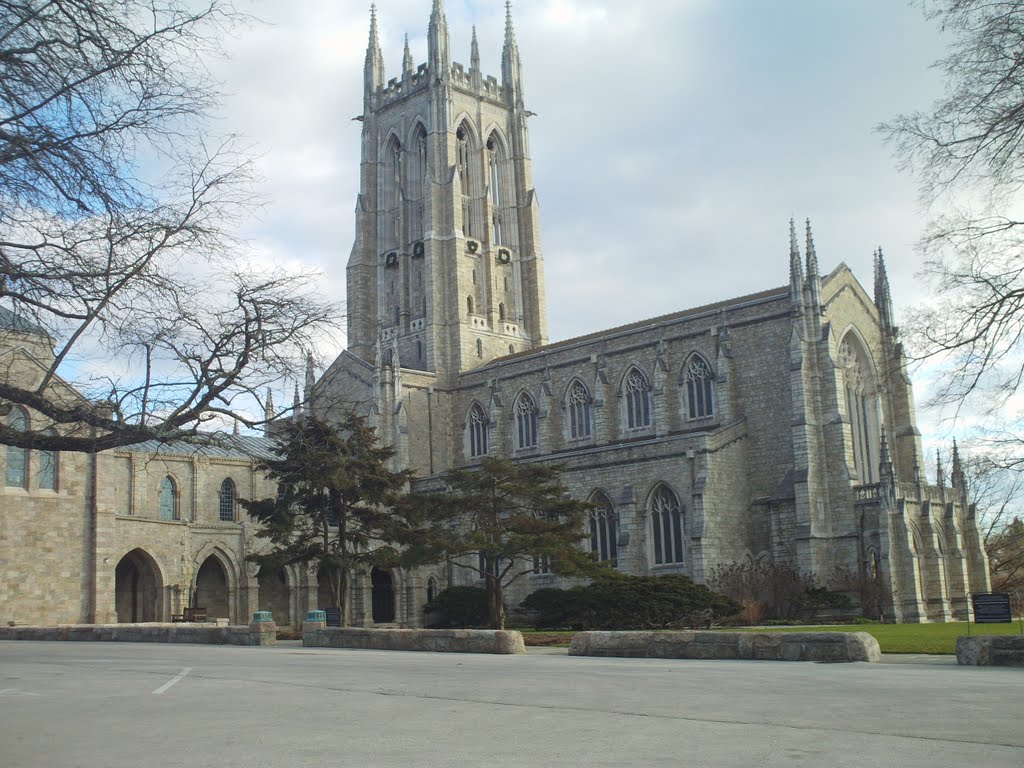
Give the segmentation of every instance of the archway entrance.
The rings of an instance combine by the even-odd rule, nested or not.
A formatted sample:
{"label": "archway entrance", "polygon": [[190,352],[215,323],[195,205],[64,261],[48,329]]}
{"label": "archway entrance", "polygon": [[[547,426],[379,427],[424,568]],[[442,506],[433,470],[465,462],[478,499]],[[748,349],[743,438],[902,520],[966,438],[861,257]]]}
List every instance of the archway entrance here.
{"label": "archway entrance", "polygon": [[395,619],[395,606],[393,582],[392,576],[389,571],[373,568],[371,572],[372,594],[372,615],[374,624],[384,624],[393,623]]}
{"label": "archway entrance", "polygon": [[128,553],[120,560],[115,569],[115,606],[118,623],[128,623],[154,622],[159,620],[162,584],[158,569],[152,557],[143,550],[137,549]]}
{"label": "archway entrance", "polygon": [[228,577],[224,567],[218,558],[212,555],[203,562],[196,576],[196,590],[194,607],[205,608],[208,619],[225,618],[230,618]]}
{"label": "archway entrance", "polygon": [[259,609],[270,611],[274,620],[278,626],[291,625],[289,584],[286,569],[263,566],[258,573]]}

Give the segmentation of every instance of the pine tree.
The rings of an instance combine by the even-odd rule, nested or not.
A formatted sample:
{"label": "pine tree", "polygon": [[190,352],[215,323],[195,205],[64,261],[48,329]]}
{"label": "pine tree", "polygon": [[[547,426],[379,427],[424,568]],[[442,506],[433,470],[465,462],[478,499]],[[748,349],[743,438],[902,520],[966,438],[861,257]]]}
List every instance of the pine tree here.
{"label": "pine tree", "polygon": [[394,545],[399,525],[394,509],[412,474],[389,469],[394,450],[377,446],[375,434],[362,417],[349,414],[336,426],[310,416],[288,423],[277,437],[276,458],[259,462],[258,468],[278,483],[278,498],[242,502],[251,515],[264,526],[263,534],[271,543],[271,552],[252,556],[258,562],[277,565],[301,563],[316,567],[328,580],[332,602],[341,610],[341,626],[349,625],[349,596],[353,573],[378,565],[385,566],[397,563],[398,551]]}

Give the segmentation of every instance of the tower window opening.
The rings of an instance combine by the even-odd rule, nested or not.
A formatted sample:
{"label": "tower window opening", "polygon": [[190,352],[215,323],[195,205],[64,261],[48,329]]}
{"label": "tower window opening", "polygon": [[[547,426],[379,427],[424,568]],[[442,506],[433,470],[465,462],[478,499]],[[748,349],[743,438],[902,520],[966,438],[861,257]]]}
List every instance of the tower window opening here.
{"label": "tower window opening", "polygon": [[473,296],[468,296],[467,299],[467,311],[471,316],[474,312],[474,305]]}

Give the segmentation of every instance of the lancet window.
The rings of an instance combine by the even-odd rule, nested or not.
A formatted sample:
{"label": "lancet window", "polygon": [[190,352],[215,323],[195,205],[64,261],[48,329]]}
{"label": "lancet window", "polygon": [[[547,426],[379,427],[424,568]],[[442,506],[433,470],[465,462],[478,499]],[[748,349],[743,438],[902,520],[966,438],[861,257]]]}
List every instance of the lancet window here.
{"label": "lancet window", "polygon": [[236,511],[236,490],[234,482],[229,478],[225,478],[221,485],[219,500],[219,520],[225,522],[234,522]]}
{"label": "lancet window", "polygon": [[695,354],[687,361],[684,371],[684,380],[686,385],[689,420],[713,417],[715,408],[714,376],[710,366],[702,356]]}
{"label": "lancet window", "polygon": [[647,379],[641,371],[635,368],[631,368],[624,380],[627,428],[632,429],[639,429],[651,426],[651,406],[650,389]]}
{"label": "lancet window", "polygon": [[517,440],[516,447],[520,450],[536,448],[538,444],[538,409],[535,401],[528,393],[524,392],[516,399],[515,414],[517,429]]}
{"label": "lancet window", "polygon": [[464,235],[471,238],[477,236],[475,224],[473,220],[472,189],[473,168],[471,139],[470,134],[465,125],[458,127],[456,132],[457,148],[457,164],[462,196],[461,203]]}
{"label": "lancet window", "polygon": [[178,520],[178,493],[175,481],[170,476],[166,476],[161,482],[159,500],[159,516],[161,520]]}
{"label": "lancet window", "polygon": [[677,496],[668,486],[661,484],[652,493],[649,502],[654,560],[656,565],[683,563],[685,556],[683,540],[683,517],[682,508]]}
{"label": "lancet window", "polygon": [[467,419],[467,424],[469,456],[473,458],[484,456],[488,454],[489,447],[488,424],[486,415],[479,404],[474,404],[470,409]]}
{"label": "lancet window", "polygon": [[594,506],[590,512],[589,519],[591,550],[601,561],[610,561],[615,562],[617,558],[617,539],[618,517],[609,498],[602,492],[598,491],[591,496],[590,501]]}
{"label": "lancet window", "polygon": [[488,158],[489,184],[488,192],[492,218],[492,242],[496,244],[505,244],[504,229],[504,159],[500,143],[494,134],[487,141]]}
{"label": "lancet window", "polygon": [[[6,487],[27,488],[28,474],[28,449],[12,446],[8,446],[6,450],[6,478],[5,483]],[[19,407],[14,407],[8,417],[8,427],[19,432],[24,432],[28,430],[29,421],[26,412]]]}
{"label": "lancet window", "polygon": [[568,437],[573,440],[579,440],[591,437],[592,433],[592,400],[589,391],[581,381],[575,379],[568,388],[566,398],[566,408],[568,412]]}
{"label": "lancet window", "polygon": [[[57,452],[45,450],[38,451],[38,488],[42,490],[57,490],[58,468],[58,456]],[[46,429],[45,434],[51,436],[56,434],[52,429]]]}

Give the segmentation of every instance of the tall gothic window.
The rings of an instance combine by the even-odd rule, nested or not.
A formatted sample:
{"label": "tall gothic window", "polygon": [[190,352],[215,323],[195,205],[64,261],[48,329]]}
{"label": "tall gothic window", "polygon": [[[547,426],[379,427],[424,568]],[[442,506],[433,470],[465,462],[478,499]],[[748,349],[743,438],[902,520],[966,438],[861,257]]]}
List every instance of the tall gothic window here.
{"label": "tall gothic window", "polygon": [[591,511],[589,518],[591,550],[601,561],[610,561],[615,562],[617,558],[617,539],[618,517],[609,498],[603,492],[599,491],[592,495],[590,501],[594,506]]}
{"label": "tall gothic window", "polygon": [[424,232],[424,205],[427,169],[427,138],[426,131],[423,125],[419,123],[414,135],[411,156],[411,166],[407,170],[407,195],[409,202],[407,206],[410,236],[414,240],[422,239]]}
{"label": "tall gothic window", "polygon": [[161,520],[174,520],[178,519],[178,494],[175,482],[169,475],[161,481],[159,500],[159,515]]}
{"label": "tall gothic window", "polygon": [[456,130],[457,148],[457,164],[462,196],[463,232],[466,237],[475,237],[476,230],[473,219],[472,192],[472,177],[473,173],[472,152],[469,132],[464,124]]}
{"label": "tall gothic window", "polygon": [[469,455],[472,458],[488,455],[488,427],[487,418],[481,406],[475,403],[470,409],[467,420]]}
{"label": "tall gothic window", "polygon": [[393,135],[388,142],[385,152],[382,197],[386,214],[384,237],[385,248],[394,248],[401,245],[401,215],[400,211],[402,183],[402,151],[401,142]]}
{"label": "tall gothic window", "polygon": [[236,510],[236,490],[235,485],[230,478],[225,478],[221,485],[219,500],[219,519],[224,522],[234,522]]}
{"label": "tall gothic window", "polygon": [[852,435],[855,470],[862,484],[878,482],[879,447],[881,438],[878,402],[878,389],[872,366],[866,352],[855,335],[849,332],[840,345],[838,359],[842,375],[846,409]]}
{"label": "tall gothic window", "polygon": [[568,414],[568,437],[573,440],[579,440],[591,437],[592,433],[592,401],[589,391],[581,381],[575,379],[570,385],[567,391],[566,401],[566,407]]}
{"label": "tall gothic window", "polygon": [[683,518],[682,509],[677,496],[668,486],[661,484],[653,492],[649,501],[649,508],[655,564],[680,564],[684,562],[683,530]]}
{"label": "tall gothic window", "polygon": [[492,216],[492,242],[496,244],[504,244],[503,219],[504,175],[503,171],[504,161],[501,150],[501,145],[494,134],[487,141],[489,176],[489,194]]}
{"label": "tall gothic window", "polygon": [[[28,449],[11,446],[7,446],[6,451],[6,476],[5,485],[8,487],[27,488],[28,482]],[[29,424],[29,420],[26,412],[19,407],[14,407],[8,417],[8,426],[13,430],[20,432],[27,432]]]}
{"label": "tall gothic window", "polygon": [[650,388],[647,380],[643,373],[636,368],[631,368],[624,379],[624,384],[627,418],[627,428],[634,429],[649,427],[651,423],[651,411]]}
{"label": "tall gothic window", "polygon": [[684,379],[686,383],[688,408],[688,415],[690,419],[700,419],[714,416],[714,376],[708,362],[701,356],[695,353],[689,359],[684,370]]}
{"label": "tall gothic window", "polygon": [[[58,455],[55,451],[41,450],[37,453],[38,459],[38,471],[37,475],[38,483],[38,488],[44,490],[57,490],[58,468]],[[51,436],[56,434],[52,429],[46,429],[45,434]]]}
{"label": "tall gothic window", "polygon": [[517,398],[515,406],[515,413],[517,428],[517,441],[516,446],[519,450],[536,448],[538,444],[538,409],[535,401],[529,394],[524,392]]}

